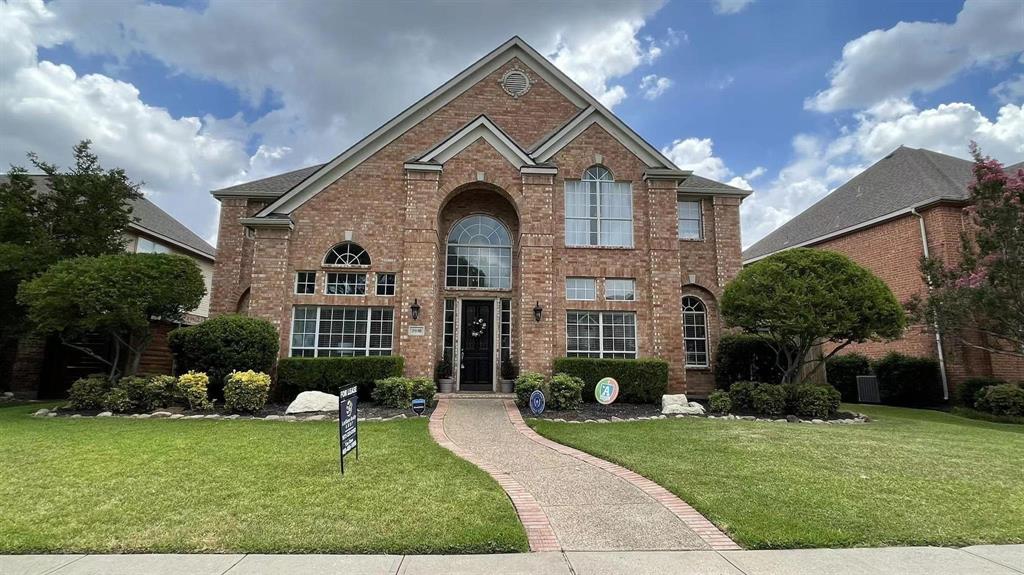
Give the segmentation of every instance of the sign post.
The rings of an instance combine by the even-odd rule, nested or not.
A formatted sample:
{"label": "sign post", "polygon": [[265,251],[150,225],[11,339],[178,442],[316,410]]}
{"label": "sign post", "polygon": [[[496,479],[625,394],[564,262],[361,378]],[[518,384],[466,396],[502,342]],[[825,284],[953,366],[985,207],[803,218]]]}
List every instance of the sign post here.
{"label": "sign post", "polygon": [[357,428],[358,416],[358,387],[354,386],[339,391],[339,430],[340,462],[341,474],[344,475],[344,456],[354,449],[358,460],[359,453],[358,446],[358,432]]}

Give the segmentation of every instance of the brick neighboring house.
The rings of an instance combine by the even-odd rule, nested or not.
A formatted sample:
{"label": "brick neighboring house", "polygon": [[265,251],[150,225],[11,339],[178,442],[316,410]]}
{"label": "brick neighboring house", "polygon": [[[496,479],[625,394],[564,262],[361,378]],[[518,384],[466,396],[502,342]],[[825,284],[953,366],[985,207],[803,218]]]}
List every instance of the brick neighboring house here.
{"label": "brick neighboring house", "polygon": [[[969,201],[968,185],[974,180],[972,162],[932,151],[901,146],[897,149],[743,252],[744,264],[752,263],[774,253],[793,247],[813,247],[842,253],[870,270],[887,283],[900,302],[906,302],[915,294],[924,294],[928,289],[919,270],[920,257],[925,254],[941,259],[949,266],[959,261],[960,234],[965,225],[962,211]],[[918,325],[909,327],[902,338],[894,342],[851,345],[843,353],[859,352],[874,358],[894,350],[908,355],[933,357],[940,360],[944,390],[948,397],[958,383],[971,376],[993,376],[1019,380],[1024,372],[1024,360],[987,352],[963,345],[946,338],[938,338]],[[1006,168],[1013,171],[1024,167],[1024,162]]]}
{"label": "brick neighboring house", "polygon": [[[243,312],[270,320],[281,333],[281,356],[374,355],[395,354],[405,357],[407,376],[433,376],[438,359],[452,353],[457,390],[497,390],[502,360],[508,359],[522,371],[551,372],[553,358],[569,355],[603,357],[662,357],[671,364],[671,388],[704,396],[713,386],[710,367],[720,328],[717,302],[724,285],[740,268],[739,203],[749,192],[696,176],[679,169],[521,39],[514,37],[328,163],[211,192],[221,203],[218,256],[213,287],[212,313]],[[684,344],[684,319],[690,327]]]}
{"label": "brick neighboring house", "polygon": [[[22,338],[12,355],[0,361],[0,377],[9,377],[9,389],[21,396],[37,396],[43,398],[62,397],[72,381],[88,373],[105,372],[107,368],[94,359],[60,344],[55,338],[47,339],[31,335]],[[148,199],[142,197],[132,202],[132,219],[126,236],[126,251],[133,253],[174,253],[191,257],[200,267],[207,292],[196,309],[188,311],[183,323],[192,324],[203,322],[209,314],[216,249]],[[167,344],[167,334],[179,325],[161,321],[153,321],[153,338],[140,360],[140,374],[172,373],[173,359]],[[48,189],[46,175],[31,175],[37,190]],[[96,341],[96,349],[103,349],[103,343]]]}

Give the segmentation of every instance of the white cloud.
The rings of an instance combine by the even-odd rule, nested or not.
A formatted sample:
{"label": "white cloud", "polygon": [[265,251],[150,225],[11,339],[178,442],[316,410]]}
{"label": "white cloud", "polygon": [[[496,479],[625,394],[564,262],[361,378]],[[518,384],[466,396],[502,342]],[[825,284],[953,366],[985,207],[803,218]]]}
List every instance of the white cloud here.
{"label": "white cloud", "polygon": [[723,15],[736,14],[743,10],[750,4],[754,2],[754,0],[713,0],[712,8],[714,13]]}
{"label": "white cloud", "polygon": [[661,151],[681,169],[692,170],[695,174],[725,183],[729,185],[748,190],[752,189],[751,181],[763,175],[766,170],[760,166],[741,176],[736,174],[728,167],[723,159],[714,155],[713,150],[713,141],[709,138],[692,138],[674,140],[670,146],[663,147]]}
{"label": "white cloud", "polygon": [[643,92],[643,97],[648,100],[654,100],[660,96],[675,83],[670,78],[658,76],[654,74],[643,76],[640,84],[640,88]]}
{"label": "white cloud", "polygon": [[1001,103],[1007,104],[1012,103],[1021,103],[1024,99],[1024,74],[1018,74],[1014,77],[1012,77],[1000,83],[991,89],[990,93]]}
{"label": "white cloud", "polygon": [[846,44],[842,56],[830,73],[830,87],[805,101],[806,108],[823,112],[870,107],[879,101],[932,91],[947,84],[961,71],[980,65],[997,65],[1024,52],[1024,3],[1011,1],[981,1],[967,0],[954,23],[920,22],[901,22],[886,30],[874,30]]}

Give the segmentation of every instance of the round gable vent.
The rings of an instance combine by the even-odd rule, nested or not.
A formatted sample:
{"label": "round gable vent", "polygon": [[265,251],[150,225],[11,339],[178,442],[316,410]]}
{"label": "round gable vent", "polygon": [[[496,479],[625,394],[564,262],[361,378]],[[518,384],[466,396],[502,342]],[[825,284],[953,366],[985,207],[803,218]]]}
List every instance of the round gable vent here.
{"label": "round gable vent", "polygon": [[530,82],[529,78],[524,72],[517,69],[514,69],[507,72],[501,79],[501,85],[505,92],[515,98],[517,98],[527,93],[530,88]]}

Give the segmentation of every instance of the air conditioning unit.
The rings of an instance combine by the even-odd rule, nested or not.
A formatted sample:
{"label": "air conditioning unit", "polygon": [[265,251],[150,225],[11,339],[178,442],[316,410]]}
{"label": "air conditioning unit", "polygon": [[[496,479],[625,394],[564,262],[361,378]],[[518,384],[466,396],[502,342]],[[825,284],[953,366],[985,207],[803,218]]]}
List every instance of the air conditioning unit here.
{"label": "air conditioning unit", "polygon": [[858,402],[863,403],[880,403],[880,395],[877,377],[873,375],[859,375],[857,379]]}

